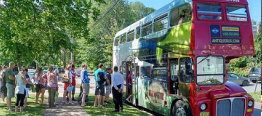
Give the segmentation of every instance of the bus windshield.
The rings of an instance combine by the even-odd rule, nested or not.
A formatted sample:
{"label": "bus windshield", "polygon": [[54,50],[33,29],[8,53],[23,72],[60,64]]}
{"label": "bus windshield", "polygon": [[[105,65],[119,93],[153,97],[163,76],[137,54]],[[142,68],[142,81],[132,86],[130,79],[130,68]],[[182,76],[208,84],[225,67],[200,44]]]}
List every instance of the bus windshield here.
{"label": "bus windshield", "polygon": [[245,7],[243,6],[239,6],[227,5],[227,16],[228,20],[233,21],[247,21],[247,11]]}
{"label": "bus windshield", "polygon": [[201,57],[197,57],[197,84],[200,85],[214,85],[223,84],[224,82],[224,61],[223,57],[219,56],[199,56]]}
{"label": "bus windshield", "polygon": [[221,6],[220,4],[211,4],[203,3],[199,3],[197,4],[198,14],[198,18],[201,19],[216,20],[220,20],[222,19],[222,15]]}

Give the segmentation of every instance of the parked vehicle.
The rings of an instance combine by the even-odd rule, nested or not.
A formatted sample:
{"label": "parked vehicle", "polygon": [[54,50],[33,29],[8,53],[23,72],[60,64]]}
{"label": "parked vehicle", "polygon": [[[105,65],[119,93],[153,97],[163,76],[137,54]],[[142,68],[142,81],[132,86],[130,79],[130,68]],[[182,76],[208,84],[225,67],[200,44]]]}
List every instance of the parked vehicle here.
{"label": "parked vehicle", "polygon": [[31,80],[34,79],[35,74],[36,70],[34,69],[28,69],[28,74]]}
{"label": "parked vehicle", "polygon": [[248,86],[250,82],[251,82],[249,78],[242,77],[234,73],[228,73],[228,81],[229,81],[233,82],[239,85]]}
{"label": "parked vehicle", "polygon": [[44,74],[46,74],[48,71],[49,70],[44,70]]}
{"label": "parked vehicle", "polygon": [[258,82],[256,81],[261,81],[261,67],[254,67],[250,70],[248,78],[254,83]]}

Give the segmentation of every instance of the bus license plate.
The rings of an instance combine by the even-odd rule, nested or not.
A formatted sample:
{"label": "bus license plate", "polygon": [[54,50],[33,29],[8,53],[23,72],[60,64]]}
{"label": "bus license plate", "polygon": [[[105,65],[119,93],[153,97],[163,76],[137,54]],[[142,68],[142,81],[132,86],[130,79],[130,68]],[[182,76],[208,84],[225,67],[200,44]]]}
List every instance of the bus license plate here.
{"label": "bus license plate", "polygon": [[202,112],[201,111],[200,116],[209,116],[209,112]]}

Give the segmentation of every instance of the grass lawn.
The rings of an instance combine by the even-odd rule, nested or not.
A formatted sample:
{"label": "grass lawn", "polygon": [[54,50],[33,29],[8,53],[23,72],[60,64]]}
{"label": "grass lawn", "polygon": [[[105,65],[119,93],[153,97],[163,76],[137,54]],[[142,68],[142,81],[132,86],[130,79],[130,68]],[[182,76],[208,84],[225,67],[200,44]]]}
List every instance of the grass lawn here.
{"label": "grass lawn", "polygon": [[256,101],[260,101],[261,99],[261,93],[259,92],[253,93],[255,92],[251,92],[249,93],[255,100]]}
{"label": "grass lawn", "polygon": [[[15,113],[14,111],[10,112],[7,109],[7,105],[4,103],[0,103],[0,115],[3,116],[3,115],[6,116],[43,116],[44,110],[45,110],[45,106],[44,105],[36,104],[35,103],[35,96],[34,94],[30,94],[29,97],[31,98],[27,98],[27,100],[29,107],[24,108],[25,113]],[[15,107],[15,104],[16,98],[12,98],[12,109],[16,108]]]}
{"label": "grass lawn", "polygon": [[114,109],[114,104],[112,98],[110,98],[110,100],[111,104],[107,104],[109,105],[103,107],[103,108],[96,107],[92,107],[94,106],[94,102],[95,96],[93,95],[89,95],[89,99],[88,106],[85,106],[84,108],[87,113],[92,116],[102,115],[111,116],[149,116],[149,114],[147,114],[135,108],[125,104],[123,104],[124,109],[123,112],[114,113],[112,112]]}

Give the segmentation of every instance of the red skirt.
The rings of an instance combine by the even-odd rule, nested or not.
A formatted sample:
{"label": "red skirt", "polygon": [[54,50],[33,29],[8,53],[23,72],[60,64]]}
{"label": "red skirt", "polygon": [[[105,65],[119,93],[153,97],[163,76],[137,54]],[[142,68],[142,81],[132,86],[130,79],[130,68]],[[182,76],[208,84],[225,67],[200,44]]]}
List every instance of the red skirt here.
{"label": "red skirt", "polygon": [[69,83],[64,83],[64,90],[68,90],[67,89],[69,85]]}

